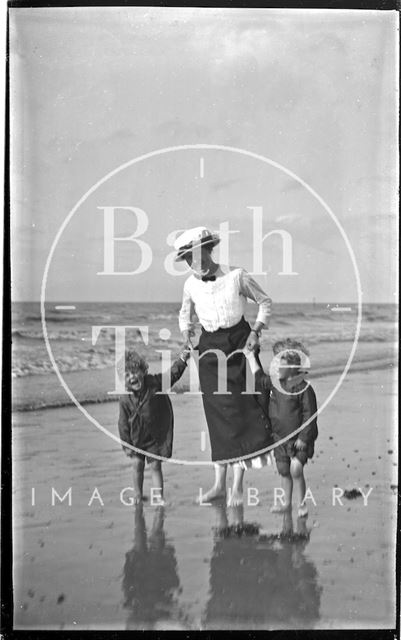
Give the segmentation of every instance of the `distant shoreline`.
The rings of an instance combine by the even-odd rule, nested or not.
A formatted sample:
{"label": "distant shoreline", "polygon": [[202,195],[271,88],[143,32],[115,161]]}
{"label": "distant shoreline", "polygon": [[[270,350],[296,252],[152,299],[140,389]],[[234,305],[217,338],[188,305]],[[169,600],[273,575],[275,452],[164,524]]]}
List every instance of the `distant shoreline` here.
{"label": "distant shoreline", "polygon": [[[106,305],[115,304],[133,305],[137,304],[144,305],[176,304],[181,305],[181,298],[173,300],[153,300],[149,301],[143,300],[135,300],[137,301],[128,300],[45,300],[46,304],[51,305],[95,304],[102,304]],[[357,307],[357,301],[332,301],[328,300],[314,301],[280,301],[276,300],[274,304],[281,305],[313,305],[317,306],[322,305],[336,305]],[[398,303],[391,301],[386,302],[364,301],[362,307],[375,305],[376,306],[390,306],[399,307]],[[12,300],[10,304],[41,304],[41,300]]]}

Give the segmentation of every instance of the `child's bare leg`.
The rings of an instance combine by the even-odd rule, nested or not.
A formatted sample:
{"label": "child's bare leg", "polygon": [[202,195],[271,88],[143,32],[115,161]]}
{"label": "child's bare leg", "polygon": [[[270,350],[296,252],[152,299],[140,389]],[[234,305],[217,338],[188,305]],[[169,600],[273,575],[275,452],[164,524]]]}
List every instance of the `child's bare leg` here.
{"label": "child's bare leg", "polygon": [[282,532],[285,535],[289,535],[293,534],[293,525],[292,512],[291,510],[287,510],[283,515],[283,519]]}
{"label": "child's bare leg", "polygon": [[227,465],[215,464],[215,482],[213,487],[202,496],[203,503],[225,497],[226,491],[226,481]]}
{"label": "child's bare leg", "polygon": [[290,468],[291,476],[293,480],[295,490],[298,500],[298,516],[303,517],[307,515],[308,511],[306,507],[303,503],[306,491],[306,485],[303,470],[303,465],[298,458],[294,457],[291,459]]}
{"label": "child's bare leg", "polygon": [[271,509],[271,513],[284,513],[291,509],[292,499],[293,484],[293,480],[290,471],[290,465],[285,462],[277,461],[277,468],[281,477],[281,481],[282,487],[284,491],[284,495],[283,500],[273,505]]}
{"label": "child's bare leg", "polygon": [[232,514],[232,519],[233,525],[237,525],[238,526],[243,525],[244,519],[244,508],[243,504],[240,504],[239,506],[233,507],[231,512]]}
{"label": "child's bare leg", "polygon": [[243,486],[244,468],[237,464],[233,464],[233,472],[234,476],[233,481],[233,486],[231,491],[229,491],[229,497],[227,502],[227,506],[236,507],[243,504]]}
{"label": "child's bare leg", "polygon": [[160,460],[152,460],[151,464],[150,462],[152,477],[152,486],[153,490],[154,502],[155,503],[163,504],[163,492],[164,488],[162,471],[161,462]]}
{"label": "child's bare leg", "polygon": [[133,472],[134,504],[137,504],[141,502],[143,497],[143,488],[144,466],[144,460],[137,456],[132,456],[133,468]]}
{"label": "child's bare leg", "polygon": [[304,517],[298,516],[297,521],[297,533],[304,535],[302,536],[307,536],[308,534],[308,530],[306,524],[306,518]]}

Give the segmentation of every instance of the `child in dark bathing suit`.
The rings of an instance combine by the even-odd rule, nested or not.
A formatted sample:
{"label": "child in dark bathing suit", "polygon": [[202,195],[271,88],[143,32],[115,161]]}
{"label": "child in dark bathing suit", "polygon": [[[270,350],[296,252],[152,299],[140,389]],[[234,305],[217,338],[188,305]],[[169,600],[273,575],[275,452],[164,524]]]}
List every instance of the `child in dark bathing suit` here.
{"label": "child in dark bathing suit", "polygon": [[246,353],[252,371],[255,375],[256,391],[269,394],[269,415],[274,441],[279,442],[297,430],[308,421],[307,425],[297,433],[274,448],[274,454],[278,471],[281,477],[284,491],[284,504],[272,507],[272,512],[284,512],[291,509],[293,488],[295,488],[298,499],[298,513],[300,517],[307,515],[307,509],[303,503],[306,491],[304,472],[304,466],[314,453],[314,443],[318,435],[316,416],[317,408],[315,393],[309,382],[305,380],[305,372],[301,372],[301,358],[303,354],[307,355],[307,351],[301,343],[288,339],[284,341],[276,342],[273,346],[273,353],[279,359],[278,374],[276,379],[264,373],[257,362],[254,352],[250,351]]}

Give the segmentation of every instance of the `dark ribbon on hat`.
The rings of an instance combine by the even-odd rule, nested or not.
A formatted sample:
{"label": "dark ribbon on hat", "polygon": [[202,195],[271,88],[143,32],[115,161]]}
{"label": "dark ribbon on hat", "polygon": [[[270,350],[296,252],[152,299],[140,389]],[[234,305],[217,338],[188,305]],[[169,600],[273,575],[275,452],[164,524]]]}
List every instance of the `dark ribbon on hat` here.
{"label": "dark ribbon on hat", "polygon": [[[178,251],[177,255],[180,257],[189,252],[192,252],[194,247],[192,242],[189,243],[185,245],[184,245],[178,249]],[[215,241],[212,235],[209,235],[205,237],[200,239],[199,241],[195,241],[195,246],[201,247]]]}
{"label": "dark ribbon on hat", "polygon": [[202,279],[202,281],[206,282],[210,281],[214,281],[216,280],[216,276],[214,275],[210,276],[204,276],[200,279]]}

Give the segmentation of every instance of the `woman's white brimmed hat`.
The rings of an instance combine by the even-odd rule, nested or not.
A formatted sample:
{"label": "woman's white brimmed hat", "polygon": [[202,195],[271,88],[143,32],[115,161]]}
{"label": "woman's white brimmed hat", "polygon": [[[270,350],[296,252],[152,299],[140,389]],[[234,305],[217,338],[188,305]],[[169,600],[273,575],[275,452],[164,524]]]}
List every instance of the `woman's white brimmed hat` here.
{"label": "woman's white brimmed hat", "polygon": [[177,255],[174,261],[182,261],[187,253],[192,251],[194,248],[209,245],[216,246],[220,241],[218,234],[210,231],[207,227],[195,227],[184,232],[175,240],[174,247],[177,252]]}

